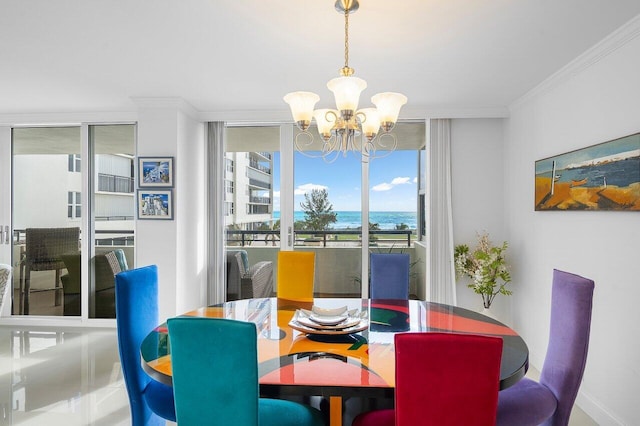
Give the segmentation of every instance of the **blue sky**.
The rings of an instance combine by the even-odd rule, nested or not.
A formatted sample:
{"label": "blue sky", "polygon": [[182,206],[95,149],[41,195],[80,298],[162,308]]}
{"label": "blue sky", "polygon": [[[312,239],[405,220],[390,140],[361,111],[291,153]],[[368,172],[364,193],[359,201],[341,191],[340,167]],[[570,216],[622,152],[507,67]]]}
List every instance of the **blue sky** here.
{"label": "blue sky", "polygon": [[[360,193],[361,189],[361,165],[359,157],[352,154],[339,158],[333,163],[327,164],[320,158],[308,158],[296,151],[294,168],[295,210],[300,210],[300,203],[304,201],[304,193],[314,188],[327,188],[329,200],[333,205],[334,211],[361,211]],[[370,211],[415,211],[417,199],[417,151],[395,151],[388,157],[372,160],[370,164]],[[280,168],[279,153],[274,154],[274,210],[280,210]]]}

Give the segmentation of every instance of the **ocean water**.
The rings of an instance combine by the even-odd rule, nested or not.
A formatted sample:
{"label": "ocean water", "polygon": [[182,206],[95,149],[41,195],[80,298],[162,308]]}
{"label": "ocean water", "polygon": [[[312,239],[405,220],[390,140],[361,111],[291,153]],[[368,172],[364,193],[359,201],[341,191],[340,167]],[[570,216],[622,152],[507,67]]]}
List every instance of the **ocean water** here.
{"label": "ocean water", "polygon": [[[378,224],[381,230],[391,230],[395,229],[397,225],[404,223],[411,229],[417,229],[417,216],[416,212],[369,212],[369,222]],[[332,229],[345,229],[349,228],[354,229],[361,226],[361,212],[357,211],[336,211],[337,215],[337,222],[332,225]],[[302,221],[305,219],[303,211],[294,211],[294,221]],[[280,218],[280,211],[274,211],[273,216],[276,220]]]}
{"label": "ocean water", "polygon": [[[613,162],[575,168],[569,169],[562,169],[556,171],[557,182],[566,182],[586,180],[582,187],[599,187],[605,184],[618,186],[622,188],[626,187],[635,182],[640,182],[640,157],[635,157]],[[551,172],[547,172],[536,175],[551,178]]]}

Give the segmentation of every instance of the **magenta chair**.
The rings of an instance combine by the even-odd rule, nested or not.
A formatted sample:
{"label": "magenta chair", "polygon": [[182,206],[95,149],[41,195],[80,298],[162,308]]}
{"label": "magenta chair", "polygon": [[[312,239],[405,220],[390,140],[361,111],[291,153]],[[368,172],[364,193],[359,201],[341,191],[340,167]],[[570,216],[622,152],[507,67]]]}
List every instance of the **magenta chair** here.
{"label": "magenta chair", "polygon": [[130,403],[132,426],[164,426],[167,420],[176,421],[173,391],[171,387],[151,379],[141,368],[140,348],[141,344],[146,335],[158,325],[158,273],[156,264],[144,267],[133,269],[119,273],[115,277],[115,299],[118,346],[123,374]]}
{"label": "magenta chair", "polygon": [[395,399],[395,409],[379,410],[360,414],[353,421],[352,426],[458,426],[462,425],[489,426],[495,425],[500,375],[500,368],[503,342],[502,338],[487,336],[428,332],[430,333],[403,333],[395,335],[396,378]]}
{"label": "magenta chair", "polygon": [[410,259],[409,254],[401,253],[372,253],[370,256],[370,273],[371,277],[370,284],[371,289],[370,294],[370,299],[393,299],[408,300],[409,296],[409,281]]}
{"label": "magenta chair", "polygon": [[539,382],[524,378],[513,386],[500,392],[499,397],[497,424],[507,426],[548,425],[559,426],[568,425],[570,415],[582,378],[586,362],[589,341],[594,281],[580,276],[557,270],[553,270],[550,334],[547,351]]}

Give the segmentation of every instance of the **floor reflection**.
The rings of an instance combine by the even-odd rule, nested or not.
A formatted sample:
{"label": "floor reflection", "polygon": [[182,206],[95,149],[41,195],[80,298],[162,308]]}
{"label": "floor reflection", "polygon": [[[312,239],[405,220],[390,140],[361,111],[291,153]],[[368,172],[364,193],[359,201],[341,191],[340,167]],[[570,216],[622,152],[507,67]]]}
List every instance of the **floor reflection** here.
{"label": "floor reflection", "polygon": [[128,401],[120,367],[115,329],[54,331],[46,328],[40,329],[14,328],[3,326],[0,330],[0,425],[110,425],[130,425],[130,419]]}

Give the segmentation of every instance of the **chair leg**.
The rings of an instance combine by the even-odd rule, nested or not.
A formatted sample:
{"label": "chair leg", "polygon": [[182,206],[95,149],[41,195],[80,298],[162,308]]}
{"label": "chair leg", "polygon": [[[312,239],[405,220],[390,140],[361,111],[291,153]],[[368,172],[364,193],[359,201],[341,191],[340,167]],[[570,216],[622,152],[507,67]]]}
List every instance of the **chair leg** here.
{"label": "chair leg", "polygon": [[20,296],[24,298],[23,305],[22,313],[25,315],[29,315],[29,306],[30,286],[30,269],[28,266],[25,268],[24,287],[23,294]]}
{"label": "chair leg", "polygon": [[60,306],[62,303],[62,291],[61,278],[60,280],[61,275],[61,271],[60,269],[56,269],[55,273],[56,273],[55,281],[54,300],[54,306]]}

